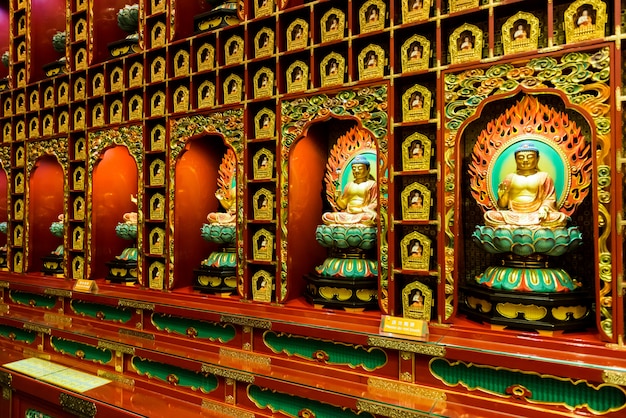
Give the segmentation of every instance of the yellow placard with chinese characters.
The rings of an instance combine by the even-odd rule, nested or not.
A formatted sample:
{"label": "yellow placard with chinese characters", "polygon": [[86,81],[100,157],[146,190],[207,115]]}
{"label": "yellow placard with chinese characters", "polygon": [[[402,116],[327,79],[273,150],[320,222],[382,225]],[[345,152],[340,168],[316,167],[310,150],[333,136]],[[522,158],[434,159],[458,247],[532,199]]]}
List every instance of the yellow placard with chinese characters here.
{"label": "yellow placard with chinese characters", "polygon": [[381,319],[380,331],[381,333],[400,334],[416,337],[422,337],[427,336],[429,332],[428,327],[428,322],[424,320],[412,319],[387,315],[383,315]]}

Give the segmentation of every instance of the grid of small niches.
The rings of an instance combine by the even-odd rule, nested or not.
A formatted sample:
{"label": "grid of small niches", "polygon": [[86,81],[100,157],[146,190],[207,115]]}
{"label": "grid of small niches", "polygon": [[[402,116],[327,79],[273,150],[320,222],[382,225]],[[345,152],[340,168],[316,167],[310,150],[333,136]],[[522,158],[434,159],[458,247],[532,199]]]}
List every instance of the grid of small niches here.
{"label": "grid of small niches", "polygon": [[86,246],[85,233],[86,208],[85,191],[87,145],[84,133],[75,133],[71,135],[70,156],[70,175],[69,228],[70,233],[69,244],[69,270],[72,278],[76,279],[80,279],[84,278],[85,244]]}
{"label": "grid of small niches", "polygon": [[12,20],[13,24],[11,29],[13,37],[10,53],[12,77],[13,87],[25,87],[27,82],[26,71],[27,41],[27,25],[26,0],[14,0],[13,5],[13,16]]}

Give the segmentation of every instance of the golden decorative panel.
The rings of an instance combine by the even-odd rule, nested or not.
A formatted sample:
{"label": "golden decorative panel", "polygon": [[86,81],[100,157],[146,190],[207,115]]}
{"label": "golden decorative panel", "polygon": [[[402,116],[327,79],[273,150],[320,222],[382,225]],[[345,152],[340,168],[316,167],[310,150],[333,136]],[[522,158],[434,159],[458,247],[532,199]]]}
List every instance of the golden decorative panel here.
{"label": "golden decorative panel", "polygon": [[321,37],[322,42],[328,42],[336,40],[343,40],[344,36],[345,20],[345,14],[340,9],[332,8],[322,16],[320,23]]}
{"label": "golden decorative panel", "polygon": [[16,80],[17,78],[17,87],[25,87],[26,83],[26,72],[25,68],[20,68],[17,73]]}
{"label": "golden decorative panel", "polygon": [[3,105],[4,111],[4,116],[11,116],[12,114],[12,101],[11,97],[8,97],[4,102],[4,107]]}
{"label": "golden decorative panel", "polygon": [[215,87],[214,83],[208,80],[203,81],[198,88],[197,95],[197,103],[199,108],[211,107],[215,106]]}
{"label": "golden decorative panel", "polygon": [[271,232],[267,230],[262,228],[253,235],[253,259],[257,261],[273,261],[273,255],[275,236]]}
{"label": "golden decorative panel", "polygon": [[105,93],[105,89],[104,76],[102,73],[97,73],[93,76],[92,83],[93,95],[101,95]]}
{"label": "golden decorative panel", "polygon": [[468,9],[475,8],[479,6],[479,0],[450,0],[450,12],[452,13]]}
{"label": "golden decorative panel", "polygon": [[74,26],[74,41],[83,41],[87,39],[87,23],[85,19],[83,18],[79,18],[76,22]]}
{"label": "golden decorative panel", "polygon": [[165,133],[166,135],[165,127],[159,124],[151,129],[150,135],[151,151],[164,151],[165,147]]}
{"label": "golden decorative panel", "polygon": [[73,203],[73,219],[79,221],[84,220],[85,218],[85,202],[83,197],[81,196],[77,196]]}
{"label": "golden decorative panel", "polygon": [[50,114],[45,114],[43,118],[43,135],[52,135],[54,132],[54,123],[53,116]]}
{"label": "golden decorative panel", "polygon": [[[12,244],[16,246],[22,246],[23,244],[23,235],[24,237],[23,230],[23,226],[21,225],[16,225],[14,229],[13,236],[13,240]],[[18,216],[14,216],[16,220],[21,220],[16,217]]]}
{"label": "golden decorative panel", "polygon": [[151,230],[149,234],[149,248],[150,254],[159,255],[163,255],[164,251],[165,231],[161,228],[157,227]]}
{"label": "golden decorative panel", "polygon": [[73,126],[75,130],[81,130],[85,128],[86,112],[84,108],[85,107],[78,107],[74,112],[74,117]]}
{"label": "golden decorative panel", "polygon": [[174,56],[173,61],[174,73],[175,77],[179,77],[189,75],[190,69],[190,59],[189,52],[183,49],[179,50]]}
{"label": "golden decorative panel", "polygon": [[382,0],[368,0],[359,8],[359,13],[360,33],[365,33],[383,30],[385,26],[386,12],[386,3]]}
{"label": "golden decorative panel", "polygon": [[128,105],[128,119],[131,120],[142,119],[143,115],[143,98],[141,94],[134,94],[130,99]]}
{"label": "golden decorative panel", "polygon": [[402,238],[400,245],[401,261],[402,269],[418,271],[428,271],[429,266],[432,241],[426,236],[416,231],[413,231]]}
{"label": "golden decorative panel", "polygon": [[85,169],[82,167],[78,167],[74,170],[73,175],[73,190],[84,190],[85,184]]}
{"label": "golden decorative panel", "polygon": [[69,102],[69,86],[67,82],[63,82],[58,86],[57,93],[57,101],[59,105],[64,104],[68,104]]}
{"label": "golden decorative panel", "polygon": [[417,181],[409,184],[402,190],[401,195],[402,218],[405,220],[428,220],[430,215],[431,197],[431,191],[425,186]]}
{"label": "golden decorative panel", "polygon": [[176,88],[174,92],[174,112],[185,112],[189,110],[190,103],[189,96],[189,87],[182,85]]}
{"label": "golden decorative panel", "polygon": [[267,108],[262,108],[255,116],[255,137],[260,139],[261,138],[273,138],[275,135],[275,120],[276,116],[274,112]]}
{"label": "golden decorative panel", "polygon": [[32,111],[39,110],[40,107],[39,92],[38,90],[35,90],[30,93],[29,102],[29,109]]}
{"label": "golden decorative panel", "polygon": [[257,71],[253,78],[254,94],[254,98],[259,98],[268,97],[273,95],[274,85],[274,74],[272,70],[267,67],[263,67]]}
{"label": "golden decorative panel", "polygon": [[244,42],[242,38],[238,36],[234,35],[227,40],[225,44],[225,65],[238,64],[243,62]]}
{"label": "golden decorative panel", "polygon": [[165,183],[165,162],[160,159],[156,159],[152,161],[149,167],[149,182],[150,186],[163,186]]}
{"label": "golden decorative panel", "polygon": [[430,321],[433,298],[433,292],[428,286],[418,281],[414,281],[406,286],[402,290],[402,297],[403,317]]}
{"label": "golden decorative panel", "polygon": [[255,58],[259,58],[269,56],[274,52],[275,36],[273,30],[267,27],[263,27],[256,35],[254,41],[254,54]]}
{"label": "golden decorative panel", "polygon": [[16,52],[17,50],[16,59],[18,62],[25,61],[26,55],[26,42],[22,41],[17,45]]}
{"label": "golden decorative panel", "polygon": [[264,270],[259,270],[253,275],[251,280],[252,284],[252,293],[254,301],[267,302],[271,302],[272,298],[273,278],[274,275]]}
{"label": "golden decorative panel", "polygon": [[297,60],[288,66],[286,73],[287,92],[292,93],[304,91],[308,89],[309,81],[309,68],[307,64],[299,60]]}
{"label": "golden decorative panel", "polygon": [[578,42],[593,39],[599,39],[604,37],[607,19],[606,4],[599,0],[577,0],[570,5],[566,10],[564,14],[564,20],[566,40],[567,43]]}
{"label": "golden decorative panel", "polygon": [[81,279],[84,277],[84,258],[81,256],[77,256],[75,257],[74,257],[71,263],[72,278],[76,280]]}
{"label": "golden decorative panel", "polygon": [[3,133],[3,142],[7,142],[7,143],[12,141],[12,123],[13,122],[9,121],[4,124]]}
{"label": "golden decorative panel", "polygon": [[150,99],[151,111],[151,116],[161,116],[165,114],[165,107],[166,101],[164,91],[158,90],[152,94]]}
{"label": "golden decorative panel", "polygon": [[121,123],[121,122],[123,118],[123,105],[121,100],[120,99],[116,99],[111,103],[109,111],[109,117],[110,123]]}
{"label": "golden decorative panel", "polygon": [[471,61],[477,61],[482,58],[483,38],[483,33],[476,25],[464,24],[453,31],[449,38],[449,45],[450,63],[455,64]]}
{"label": "golden decorative panel", "polygon": [[74,100],[81,100],[85,99],[86,95],[86,82],[84,77],[80,77],[75,80],[74,85]]}
{"label": "golden decorative panel", "polygon": [[55,103],[54,96],[54,88],[53,86],[50,86],[46,87],[43,94],[44,102],[43,106],[47,108],[52,107],[53,107]]}
{"label": "golden decorative panel", "polygon": [[39,121],[38,117],[34,116],[36,117],[31,118],[29,125],[29,137],[31,138],[35,138],[39,136]]}
{"label": "golden decorative panel", "polygon": [[85,137],[80,137],[82,138],[78,138],[75,142],[74,149],[74,159],[77,160],[84,160],[86,157],[86,152]]}
{"label": "golden decorative panel", "polygon": [[16,151],[15,158],[15,166],[18,167],[23,167],[24,165],[24,159],[25,155],[23,146],[19,146]]}
{"label": "golden decorative panel", "polygon": [[287,50],[290,51],[307,47],[309,40],[309,26],[308,22],[303,19],[299,18],[291,22],[288,27],[286,33],[286,38]]}
{"label": "golden decorative panel", "polygon": [[431,5],[431,0],[402,0],[402,22],[404,23],[415,22],[428,19],[429,17]]}
{"label": "golden decorative panel", "polygon": [[72,249],[77,250],[83,250],[84,246],[84,230],[82,227],[78,226],[73,230],[72,235]]}
{"label": "golden decorative panel", "polygon": [[432,101],[432,91],[425,87],[420,85],[415,85],[403,92],[402,99],[403,122],[425,121],[429,120],[431,111]]}
{"label": "golden decorative panel", "polygon": [[150,199],[150,203],[149,214],[150,220],[157,220],[161,221],[164,220],[164,213],[165,199],[163,195],[159,193],[155,193]]}
{"label": "golden decorative panel", "polygon": [[152,28],[150,34],[151,41],[151,45],[153,48],[158,47],[164,46],[166,43],[166,25],[162,22],[156,22]]}
{"label": "golden decorative panel", "polygon": [[215,48],[211,44],[207,43],[203,43],[199,48],[197,52],[196,60],[197,70],[200,71],[206,71],[214,69],[215,63]]}
{"label": "golden decorative panel", "polygon": [[384,49],[378,45],[374,44],[370,44],[361,51],[358,56],[358,60],[359,78],[361,79],[380,78],[384,76],[384,70],[386,66],[386,58]]}
{"label": "golden decorative panel", "polygon": [[110,77],[110,89],[112,92],[121,91],[124,89],[124,84],[123,86],[124,80],[123,71],[121,67],[116,67],[111,70]]}
{"label": "golden decorative panel", "polygon": [[150,70],[151,82],[155,82],[164,81],[165,79],[166,66],[165,57],[159,56],[154,58],[150,65]]}
{"label": "golden decorative panel", "polygon": [[521,52],[536,50],[538,47],[539,34],[541,29],[539,19],[530,13],[524,12],[518,12],[507,20],[502,27],[502,42],[505,55]]}
{"label": "golden decorative panel", "polygon": [[253,159],[253,176],[255,180],[266,179],[270,179],[273,177],[274,159],[274,155],[271,151],[266,148],[262,148],[254,154]]}
{"label": "golden decorative panel", "polygon": [[151,0],[151,12],[154,13],[164,12],[166,9],[166,0]]}
{"label": "golden decorative panel", "polygon": [[164,263],[159,261],[155,261],[150,265],[148,269],[149,277],[149,288],[152,289],[160,290],[164,288],[164,283],[165,267]]}
{"label": "golden decorative panel", "polygon": [[421,133],[416,132],[404,139],[402,143],[402,164],[403,170],[428,170],[430,167],[430,162],[432,150],[432,147],[430,139]]}
{"label": "golden decorative panel", "polygon": [[223,84],[224,96],[224,103],[226,104],[237,103],[241,101],[243,96],[243,83],[241,77],[235,74],[231,74],[227,76]]}
{"label": "golden decorative panel", "polygon": [[143,85],[143,76],[144,68],[142,62],[134,62],[130,67],[128,73],[129,87],[139,87]]}
{"label": "golden decorative panel", "polygon": [[92,112],[92,125],[95,126],[100,126],[104,125],[104,107],[102,103],[98,103],[94,105]]}
{"label": "golden decorative panel", "polygon": [[76,70],[86,70],[88,65],[87,60],[87,52],[85,48],[79,48],[76,53],[75,55],[75,59],[74,66]]}
{"label": "golden decorative panel", "polygon": [[253,195],[253,211],[255,220],[273,220],[274,214],[274,194],[265,188],[262,188]]}
{"label": "golden decorative panel", "polygon": [[252,2],[254,5],[254,17],[256,18],[266,16],[272,14],[274,10],[274,0],[256,0]]}
{"label": "golden decorative panel", "polygon": [[26,101],[25,97],[25,93],[20,93],[16,95],[15,104],[15,113],[17,114],[21,114],[26,112],[26,107],[25,103]]}
{"label": "golden decorative panel", "polygon": [[332,52],[323,58],[320,64],[321,83],[324,87],[334,85],[339,85],[344,83],[344,75],[346,67],[345,59],[340,53]]}
{"label": "golden decorative panel", "polygon": [[18,251],[14,254],[13,259],[13,271],[17,273],[22,273],[23,271],[23,253],[20,251]]}
{"label": "golden decorative panel", "polygon": [[401,54],[402,72],[408,72],[426,70],[429,68],[429,64],[431,49],[430,42],[426,37],[419,35],[413,35],[402,44],[401,49]]}
{"label": "golden decorative panel", "polygon": [[22,172],[20,172],[15,175],[14,180],[14,192],[17,193],[24,193],[24,176]]}
{"label": "golden decorative panel", "polygon": [[23,120],[19,120],[15,125],[15,139],[18,141],[22,141],[26,138],[26,134],[25,121]]}

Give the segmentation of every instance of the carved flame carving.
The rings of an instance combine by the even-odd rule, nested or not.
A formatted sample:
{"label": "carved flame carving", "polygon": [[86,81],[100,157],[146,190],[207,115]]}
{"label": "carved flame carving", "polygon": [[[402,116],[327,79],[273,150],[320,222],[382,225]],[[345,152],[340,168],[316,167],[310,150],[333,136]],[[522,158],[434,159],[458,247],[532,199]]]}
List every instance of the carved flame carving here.
{"label": "carved flame carving", "polygon": [[232,187],[234,187],[233,180],[235,177],[237,160],[234,152],[231,148],[227,148],[227,150],[222,159],[218,172],[218,190],[222,191],[224,196],[229,196],[229,192]]}
{"label": "carved flame carving", "polygon": [[488,173],[492,160],[501,148],[506,147],[511,141],[517,141],[524,136],[542,137],[544,141],[555,146],[567,160],[565,162],[569,169],[569,178],[565,181],[569,191],[566,195],[560,210],[566,214],[571,215],[588,194],[591,178],[591,169],[590,146],[574,121],[569,119],[567,114],[543,104],[536,98],[532,96],[526,96],[506,111],[497,118],[489,122],[479,135],[473,150],[472,159],[468,170],[471,177],[470,184],[472,195],[480,206],[485,210],[493,209],[494,205],[489,194]]}

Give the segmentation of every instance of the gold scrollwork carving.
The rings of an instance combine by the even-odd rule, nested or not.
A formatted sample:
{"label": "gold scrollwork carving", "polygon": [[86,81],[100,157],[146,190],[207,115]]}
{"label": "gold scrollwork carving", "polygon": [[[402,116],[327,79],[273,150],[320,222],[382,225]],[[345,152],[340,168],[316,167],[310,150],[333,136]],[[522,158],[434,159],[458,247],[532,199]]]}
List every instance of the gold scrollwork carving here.
{"label": "gold scrollwork carving", "polygon": [[122,353],[134,355],[135,353],[135,347],[130,346],[118,343],[111,342],[107,341],[98,341],[97,347],[101,349],[106,349]]}
{"label": "gold scrollwork carving", "polygon": [[603,382],[606,383],[619,385],[626,386],[626,373],[622,372],[613,371],[605,370],[602,375]]}
{"label": "gold scrollwork carving", "polygon": [[12,381],[12,377],[11,373],[3,371],[0,371],[0,384],[10,387],[11,387]]}
{"label": "gold scrollwork carving", "polygon": [[44,294],[49,295],[61,297],[70,298],[72,297],[72,291],[63,289],[46,288],[44,291]]}
{"label": "gold scrollwork carving", "polygon": [[496,311],[503,316],[507,318],[513,319],[518,317],[518,313],[522,313],[525,319],[528,320],[534,321],[543,319],[547,314],[547,308],[534,305],[515,304],[509,303],[500,303],[496,305]]}
{"label": "gold scrollwork carving", "polygon": [[29,323],[24,323],[23,325],[23,329],[32,331],[39,332],[50,335],[51,333],[51,328],[42,326],[37,324]]}
{"label": "gold scrollwork carving", "polygon": [[106,370],[98,370],[97,374],[98,376],[121,384],[130,387],[135,387],[135,380]]}
{"label": "gold scrollwork carving", "polygon": [[2,395],[3,399],[10,401],[12,392],[10,388],[6,387],[3,387],[2,390]]}
{"label": "gold scrollwork carving", "polygon": [[269,357],[256,354],[223,348],[220,348],[219,353],[220,357],[228,357],[242,361],[252,363],[258,364],[264,366],[271,366],[271,358]]}
{"label": "gold scrollwork carving", "polygon": [[62,407],[70,412],[83,417],[95,417],[97,410],[95,403],[82,399],[66,393],[61,393],[59,396],[59,403]]}
{"label": "gold scrollwork carving", "polygon": [[154,310],[156,306],[152,303],[140,302],[141,301],[129,300],[121,299],[119,300],[118,301],[118,306],[121,307],[129,307],[137,309],[150,310]]}
{"label": "gold scrollwork carving", "polygon": [[368,338],[368,345],[373,346],[411,352],[426,355],[442,357],[446,355],[446,351],[444,347],[432,344],[414,342],[374,336]]}
{"label": "gold scrollwork carving", "polygon": [[9,282],[5,281],[0,281],[0,288],[3,288],[8,289],[10,286]]}
{"label": "gold scrollwork carving", "polygon": [[256,414],[249,412],[245,411],[237,408],[203,399],[201,405],[202,409],[218,413],[222,415],[239,418],[254,418]]}
{"label": "gold scrollwork carving", "polygon": [[155,339],[154,335],[146,332],[143,332],[130,329],[125,329],[121,328],[120,330],[119,328],[119,334],[124,335],[140,338],[142,338],[148,340],[153,340]]}

